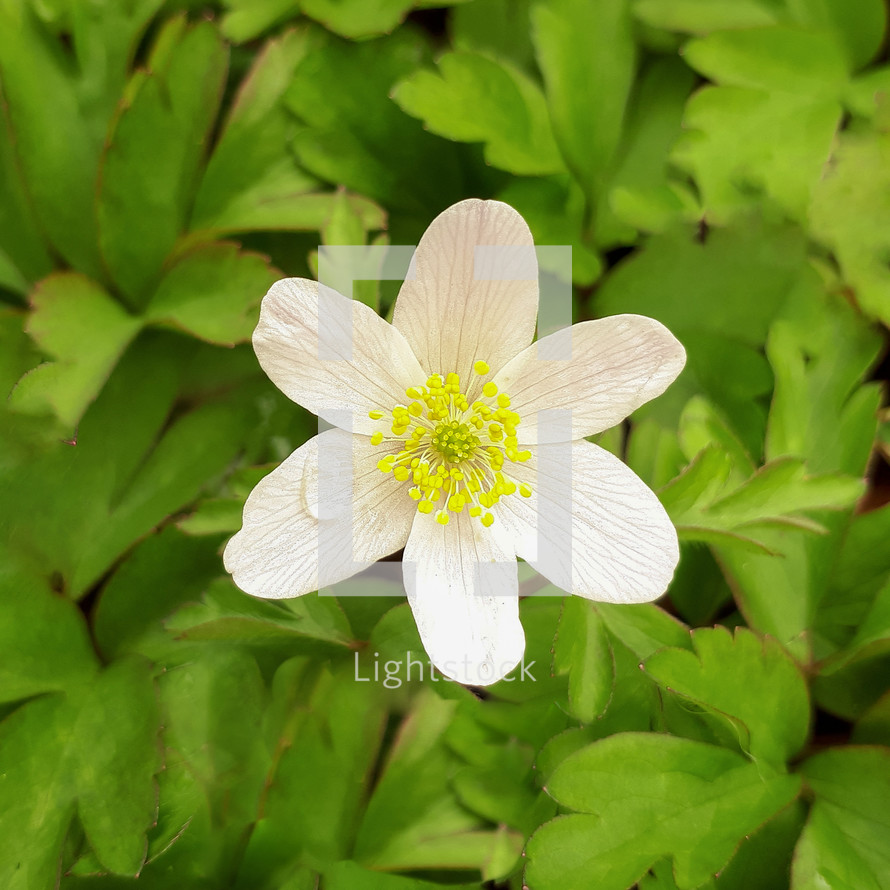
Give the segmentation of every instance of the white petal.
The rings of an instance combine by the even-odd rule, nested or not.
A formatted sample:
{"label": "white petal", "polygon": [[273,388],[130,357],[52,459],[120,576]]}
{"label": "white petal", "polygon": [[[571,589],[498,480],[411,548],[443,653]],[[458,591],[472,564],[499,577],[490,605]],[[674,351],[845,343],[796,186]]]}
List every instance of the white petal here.
{"label": "white petal", "polygon": [[369,419],[368,412],[373,409],[389,410],[406,401],[405,388],[423,383],[427,378],[402,334],[362,303],[350,300],[328,288],[319,289],[318,282],[294,278],[277,281],[262,301],[260,319],[253,336],[253,344],[261,366],[274,383],[291,399],[334,425],[360,433],[370,434],[382,425]]}
{"label": "white petal", "polygon": [[496,520],[513,539],[517,554],[560,588],[592,600],[619,603],[650,602],[665,593],[679,558],[677,533],[657,497],[625,464],[605,450],[584,440],[533,447],[533,457],[525,464],[510,466],[510,475],[531,485],[534,493],[527,499],[515,494],[502,499],[495,508]]}
{"label": "white petal", "polygon": [[409,277],[403,284],[394,308],[393,325],[402,331],[428,373],[458,372],[464,381],[476,360],[485,360],[495,371],[531,342],[534,333],[538,303],[537,264],[531,232],[522,217],[507,204],[473,199],[457,203],[440,214],[427,229],[415,252]]}
{"label": "white petal", "polygon": [[511,408],[522,417],[516,433],[521,444],[529,444],[573,440],[592,435],[614,426],[643,404],[661,394],[679,374],[685,363],[685,349],[667,328],[654,319],[635,315],[618,315],[599,320],[582,322],[571,327],[571,357],[563,361],[560,351],[564,346],[567,354],[569,338],[566,331],[557,332],[531,345],[506,365],[494,378],[499,388],[511,396]]}
{"label": "white petal", "polygon": [[417,514],[404,554],[403,567],[406,591],[425,648],[432,661],[444,675],[467,685],[489,685],[507,675],[521,660],[525,647],[524,633],[519,619],[517,566],[512,550],[500,537],[464,512],[452,517],[448,525],[443,526],[436,521],[434,514]]}
{"label": "white petal", "polygon": [[224,553],[224,565],[242,591],[264,598],[296,597],[349,577],[404,546],[417,508],[403,485],[378,470],[376,464],[386,450],[372,447],[368,439],[335,429],[323,433],[304,444],[258,484],[246,500],[242,528],[228,543]]}

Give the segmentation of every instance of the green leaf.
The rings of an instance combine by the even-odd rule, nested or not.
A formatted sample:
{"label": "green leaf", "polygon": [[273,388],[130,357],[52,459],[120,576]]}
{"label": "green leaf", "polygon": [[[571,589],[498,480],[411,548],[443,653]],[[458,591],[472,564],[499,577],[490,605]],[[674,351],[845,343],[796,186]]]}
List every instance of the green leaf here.
{"label": "green leaf", "polygon": [[800,784],[797,776],[764,775],[761,768],[729,750],[675,737],[645,733],[625,733],[595,743],[563,759],[547,783],[547,791],[563,805],[585,814],[560,817],[540,829],[528,843],[526,882],[537,890],[581,890],[594,886],[602,890],[622,890],[640,879],[653,862],[672,855],[677,886],[683,890],[697,887],[726,865],[742,837],[752,832],[795,797]]}
{"label": "green leaf", "polygon": [[[4,478],[5,496],[15,509],[0,520],[14,545],[42,560],[47,574],[58,570],[65,592],[76,597],[83,595],[132,544],[169,516],[195,500],[206,484],[226,471],[246,440],[262,430],[262,408],[257,398],[266,391],[265,385],[246,384],[208,400],[206,393],[196,392],[188,404],[174,408],[187,359],[211,348],[157,331],[145,332],[123,357],[116,370],[79,425],[76,444],[56,442],[44,452],[32,456]],[[60,491],[58,479],[66,480]]]}
{"label": "green leaf", "polygon": [[225,812],[227,821],[250,821],[255,819],[264,779],[270,766],[270,757],[259,731],[267,694],[256,661],[246,653],[234,648],[202,651],[201,657],[169,669],[159,678],[160,698],[165,724],[166,764],[168,768],[184,766],[196,781],[196,788],[201,794],[192,794],[191,813],[198,811],[204,795],[220,820]]}
{"label": "green leaf", "polygon": [[872,326],[840,295],[827,292],[813,270],[800,278],[783,315],[772,326],[765,346],[775,375],[775,390],[770,413],[766,449],[768,458],[791,454],[805,456],[813,472],[839,471],[851,475],[864,475],[873,444],[880,396],[876,385],[863,383],[881,348],[881,340]]}
{"label": "green leaf", "polygon": [[136,875],[144,860],[146,849],[144,833],[153,824],[157,807],[156,794],[152,778],[161,767],[158,739],[159,715],[151,669],[147,662],[134,660],[115,663],[100,676],[74,723],[74,740],[71,753],[77,763],[77,803],[80,820],[97,858],[111,871]]}
{"label": "green leaf", "polygon": [[620,141],[625,110],[634,76],[636,52],[628,3],[622,0],[607,4],[591,4],[581,0],[552,0],[532,6],[532,34],[539,65],[544,76],[547,100],[555,135],[567,165],[591,202],[598,197]]}
{"label": "green leaf", "polygon": [[851,738],[852,742],[858,745],[881,745],[890,746],[890,690],[889,690],[862,715],[858,719]]}
{"label": "green leaf", "polygon": [[[644,418],[637,423],[630,429],[626,444],[625,459],[629,467],[654,490],[658,490],[672,480],[681,472],[688,462],[680,445],[676,431],[668,430],[653,418]],[[625,442],[619,441],[615,453],[619,457],[625,448]]]}
{"label": "green leaf", "polygon": [[701,34],[732,29],[758,28],[774,24],[780,19],[780,11],[768,0],[699,0],[638,0],[634,4],[634,12],[637,17],[652,27],[697,34]]}
{"label": "green leaf", "polygon": [[822,96],[839,98],[849,80],[849,65],[842,50],[830,34],[787,27],[768,27],[754,29],[722,31],[690,42],[684,47],[683,56],[690,66],[713,81],[724,85],[795,94],[810,97]]}
{"label": "green leaf", "polygon": [[97,396],[121,355],[142,326],[142,320],[129,314],[96,283],[77,273],[55,273],[43,280],[31,295],[32,310],[26,329],[41,349],[52,360],[29,371],[22,379],[11,397],[12,408],[27,413],[52,413],[73,430],[89,405]]}
{"label": "green leaf", "polygon": [[[256,230],[319,230],[327,218],[336,199],[335,194],[321,191],[319,181],[298,167],[290,149],[295,124],[282,99],[298,65],[313,45],[311,31],[290,31],[265,45],[240,86],[221,135],[216,144],[200,183],[190,221],[191,233],[180,241],[179,249],[228,233]],[[348,200],[368,228],[382,228],[384,213],[368,199],[350,195]]]}
{"label": "green leaf", "polygon": [[[679,218],[699,218],[695,201],[668,177],[670,149],[680,134],[684,108],[694,82],[694,76],[687,66],[675,59],[660,58],[645,67],[641,74],[630,102],[618,158],[599,209],[596,230],[598,242],[608,244],[621,239],[621,228],[627,225],[647,231],[664,231]],[[607,210],[617,218],[611,225],[604,215]]]}
{"label": "green leaf", "polygon": [[93,684],[76,695],[42,697],[23,706],[0,725],[0,771],[6,777],[0,792],[0,877],[10,890],[51,886],[55,880],[65,832],[76,809],[90,844],[103,869],[135,877],[145,860],[147,832],[157,811],[153,775],[160,769],[159,714],[149,664],[136,660],[117,662],[98,675]]}
{"label": "green leaf", "polygon": [[[880,395],[874,384],[861,385],[880,347],[873,329],[842,297],[829,293],[812,270],[801,277],[767,341],[767,351],[776,379],[766,444],[767,459],[788,455],[805,456],[810,472],[863,476],[872,450]],[[849,516],[825,514],[818,518],[832,534],[805,539],[792,530],[759,530],[758,537],[771,549],[784,553],[782,559],[721,546],[718,555],[748,624],[785,642],[800,658],[811,658],[810,647],[825,631],[813,638],[812,630],[818,604],[840,603],[828,583]],[[799,591],[799,596],[774,596],[776,590]],[[815,621],[821,626],[833,624],[830,614]]]}
{"label": "green leaf", "polygon": [[841,47],[830,34],[786,27],[717,32],[687,45],[683,54],[694,68],[721,86],[701,91],[690,101],[685,122],[689,133],[680,140],[674,153],[675,160],[695,177],[703,194],[705,206],[716,221],[724,220],[751,202],[752,197],[763,191],[803,223],[810,201],[823,173],[841,117],[840,99],[848,84],[849,64]]}
{"label": "green leaf", "polygon": [[255,253],[242,252],[236,244],[218,243],[197,248],[179,257],[165,274],[146,309],[146,320],[169,325],[215,344],[232,345],[249,340],[259,316],[259,303],[266,292],[281,274],[271,266],[267,258]]}
{"label": "green leaf", "polygon": [[741,484],[756,471],[756,466],[737,434],[728,424],[723,416],[705,398],[695,397],[688,402],[680,419],[678,434],[679,443],[687,459],[692,460],[711,444],[719,446],[719,450],[728,455],[730,464],[730,481],[735,484]]}
{"label": "green leaf", "polygon": [[735,31],[763,29],[771,25],[798,25],[819,31],[830,32],[836,46],[841,49],[855,68],[865,65],[879,49],[886,25],[886,8],[882,0],[806,0],[802,3],[771,0],[637,0],[633,9],[641,20],[654,27],[696,34],[706,34],[716,31]]}
{"label": "green leaf", "polygon": [[671,587],[671,602],[681,618],[693,627],[714,625],[732,603],[732,593],[725,577],[710,548],[691,543],[681,546],[681,557]]}
{"label": "green leaf", "polygon": [[454,778],[454,788],[462,804],[495,824],[515,829],[527,836],[545,820],[555,815],[556,805],[535,787],[531,748],[518,746],[500,739],[495,760],[481,765],[465,766]]}
{"label": "green leaf", "polygon": [[235,534],[241,527],[244,502],[244,498],[209,498],[201,501],[195,511],[177,522],[177,527],[186,534],[195,536],[214,535],[221,533]]}
{"label": "green leaf", "polygon": [[351,45],[331,37],[320,39],[300,62],[285,98],[288,108],[307,125],[296,134],[294,146],[301,165],[319,177],[388,204],[392,209],[416,214],[428,222],[429,206],[444,206],[460,193],[461,175],[454,147],[424,131],[420,123],[405,115],[388,96],[393,86],[427,60],[428,48],[417,33],[404,27],[390,37]]}
{"label": "green leaf", "polygon": [[799,751],[807,738],[810,709],[806,683],[799,669],[780,645],[769,637],[761,638],[744,628],[737,628],[734,635],[724,628],[692,630],[693,652],[683,649],[666,649],[652,655],[645,663],[645,669],[664,689],[702,705],[733,720],[742,732],[742,748],[756,758],[764,758],[779,767]]}
{"label": "green leaf", "polygon": [[805,781],[816,796],[808,821],[797,847],[792,875],[792,890],[813,890],[824,887],[840,890],[880,890],[886,886],[886,877],[890,870],[890,755],[887,749],[862,747],[830,750],[810,758],[803,766]]}
{"label": "green leaf", "polygon": [[165,637],[161,623],[184,603],[197,600],[212,580],[218,577],[220,570],[217,540],[191,539],[172,526],[144,540],[117,569],[103,589],[92,616],[92,627],[97,646],[105,657],[117,657],[129,651],[140,651],[151,657],[157,656],[153,647],[158,637]]}
{"label": "green leaf", "polygon": [[[379,248],[385,247],[389,242],[388,233],[382,233],[367,250],[361,250],[368,240],[368,232],[361,212],[351,197],[341,188],[332,200],[330,213],[321,229],[322,248],[313,255],[316,266],[316,276],[322,284],[369,306],[376,312],[380,312],[380,283],[383,272],[384,255]],[[347,246],[348,250],[327,249]]]}
{"label": "green leaf", "polygon": [[697,92],[688,103],[684,120],[685,134],[676,142],[671,159],[696,180],[707,217],[718,225],[725,224],[740,212],[746,211],[767,196],[800,223],[805,224],[809,205],[829,159],[842,115],[841,103],[835,98],[726,85],[705,87]]}
{"label": "green leaf", "polygon": [[121,4],[81,3],[66,0],[65,4],[77,66],[74,75],[74,83],[86,123],[97,141],[104,140],[110,120],[124,88],[137,46],[145,28],[163,5],[163,0],[134,0]]}
{"label": "green leaf", "polygon": [[186,224],[193,195],[193,181],[200,166],[219,103],[227,66],[227,52],[214,26],[207,21],[188,28],[182,18],[171,20],[159,34],[146,71],[135,74],[108,139],[101,165],[98,210],[101,249],[107,269],[133,308],[144,307],[160,275],[161,267]]}
{"label": "green leaf", "polygon": [[761,890],[788,890],[794,847],[800,835],[806,816],[806,807],[803,801],[798,799],[779,813],[741,843],[737,852],[726,868],[713,880],[714,890],[747,890],[753,886]]}
{"label": "green leaf", "polygon": [[284,603],[268,602],[250,597],[239,591],[227,576],[211,584],[200,603],[185,606],[166,622],[166,627],[185,640],[235,640],[247,642],[273,642],[277,640],[288,640],[296,644],[301,640],[328,643],[340,647],[351,646],[352,639],[348,623],[333,598],[308,595]]}
{"label": "green leaf", "polygon": [[[881,609],[878,600],[890,574],[890,554],[884,544],[890,534],[890,507],[886,506],[879,509],[854,515],[842,530],[842,537],[822,594],[813,628],[819,656],[830,655],[842,659],[855,655],[859,648],[854,642],[858,639],[868,647],[870,641],[876,641],[871,631],[862,629],[866,620],[875,630],[879,630]],[[838,649],[845,649],[846,655],[839,655]]]}
{"label": "green leaf", "polygon": [[[841,135],[833,153],[832,163],[814,193],[810,213],[812,231],[815,237],[833,251],[840,265],[844,281],[854,290],[856,301],[864,311],[886,323],[890,323],[890,274],[885,264],[890,243],[886,234],[890,218],[890,136],[880,132],[849,132]],[[868,207],[867,220],[857,208]]]}
{"label": "green leaf", "polygon": [[645,659],[657,650],[667,646],[691,648],[691,641],[688,628],[681,622],[657,606],[650,603],[619,606],[615,604],[597,603],[595,607],[611,633],[617,638],[639,659]]}
{"label": "green leaf", "polygon": [[578,597],[567,597],[564,603],[554,650],[554,665],[557,672],[569,674],[568,700],[570,713],[583,723],[589,723],[601,715],[606,709],[612,697],[615,680],[615,667],[610,638],[605,625],[594,604]]}
{"label": "green leaf", "polygon": [[[510,832],[502,839],[497,833],[484,830],[478,819],[464,809],[446,788],[457,767],[455,759],[442,743],[442,737],[451,721],[457,702],[443,700],[431,690],[418,695],[411,713],[401,728],[364,815],[355,841],[355,859],[364,865],[378,869],[479,869],[488,878],[502,877],[513,865],[521,850],[521,836]],[[507,840],[508,856],[499,851],[502,840]]]}
{"label": "green leaf", "polygon": [[15,155],[14,137],[10,125],[8,109],[3,94],[0,89],[0,246],[0,286],[24,295],[33,283],[49,273],[53,265],[22,178],[20,166]]}
{"label": "green leaf", "polygon": [[865,487],[860,480],[837,474],[807,476],[804,460],[789,457],[773,460],[741,483],[737,476],[730,482],[733,457],[715,444],[705,448],[685,471],[661,491],[661,498],[673,521],[686,539],[717,543],[723,538],[725,543],[736,541],[772,553],[771,540],[762,536],[763,527],[778,526],[824,533],[826,528],[803,514],[816,510],[840,510],[852,507]]}
{"label": "green leaf", "polygon": [[14,568],[12,556],[3,550],[4,565],[0,572],[0,599],[4,619],[0,623],[0,702],[12,702],[72,687],[90,680],[96,672],[98,664],[90,643],[89,634],[83,615],[74,604],[51,591],[39,577]]}
{"label": "green leaf", "polygon": [[473,0],[473,2],[459,4],[451,11],[451,31],[453,43],[456,49],[474,52],[509,61],[524,71],[530,72],[535,70],[534,50],[531,39],[529,13],[533,0]]}
{"label": "green leaf", "polygon": [[495,60],[479,53],[459,51],[445,54],[438,59],[438,73],[422,69],[396,85],[392,96],[404,111],[422,120],[432,132],[452,140],[485,143],[485,160],[492,165],[519,175],[543,175],[561,172],[564,167],[551,130],[545,99],[539,87],[527,76],[508,62]]}
{"label": "green leaf", "polygon": [[800,231],[790,226],[764,223],[754,217],[736,220],[730,227],[708,230],[703,241],[692,228],[674,229],[648,239],[644,247],[614,268],[596,291],[593,306],[598,316],[626,313],[647,315],[663,322],[687,348],[687,368],[666,394],[643,409],[638,416],[657,417],[666,428],[673,428],[691,396],[703,393],[728,420],[751,454],[760,452],[764,412],[756,400],[770,390],[770,373],[761,351],[769,326],[800,275],[805,257]]}
{"label": "green leaf", "polygon": [[797,14],[806,17],[806,22],[817,28],[825,28],[832,31],[835,41],[842,47],[853,66],[858,69],[870,62],[880,48],[887,24],[887,7],[881,0],[810,0],[797,8]]}
{"label": "green leaf", "polygon": [[[361,214],[350,200],[349,196],[344,190],[339,190],[334,197],[330,215],[321,231],[322,241],[324,245],[362,246],[366,244],[367,238],[367,232]],[[348,290],[342,292],[350,296]]]}
{"label": "green leaf", "polygon": [[[325,873],[325,890],[436,890],[441,884],[368,870],[351,861],[344,861],[336,864]],[[447,885],[454,890],[478,890],[478,883],[473,884]]]}
{"label": "green leaf", "polygon": [[90,132],[75,89],[74,60],[61,51],[54,35],[41,25],[32,4],[23,0],[5,0],[0,6],[0,77],[12,136],[25,182],[41,226],[56,249],[70,265],[95,278],[101,279],[102,271],[96,244],[95,217],[93,211],[95,178],[103,135]]}
{"label": "green leaf", "polygon": [[[515,178],[497,195],[498,199],[513,206],[528,223],[537,245],[571,245],[572,281],[578,285],[590,285],[602,274],[602,261],[584,234],[585,199],[579,187],[567,176],[544,178]],[[539,260],[541,270],[551,273],[559,280],[565,279],[558,254],[552,258],[542,250]]]}
{"label": "green leaf", "polygon": [[383,688],[376,684],[355,682],[352,663],[333,673],[311,664],[303,670],[295,659],[279,667],[273,683],[273,706],[280,716],[269,739],[270,747],[278,752],[274,776],[264,804],[264,819],[268,823],[270,847],[325,866],[349,857],[361,811],[370,791],[371,776],[382,741],[386,715],[382,702]]}
{"label": "green leaf", "polygon": [[225,0],[224,5],[228,10],[222,20],[222,32],[229,39],[236,43],[242,43],[255,38],[273,26],[294,16],[299,12],[300,0]]}
{"label": "green leaf", "polygon": [[884,585],[877,593],[869,609],[849,644],[823,667],[821,673],[829,674],[855,661],[876,656],[890,651],[890,579]]}
{"label": "green leaf", "polygon": [[890,67],[886,66],[872,69],[851,81],[844,95],[844,101],[848,109],[855,114],[869,120],[880,120],[885,104],[885,100],[890,79]]}
{"label": "green leaf", "polygon": [[390,33],[399,25],[414,4],[414,0],[300,0],[300,6],[303,13],[321,23],[328,29],[346,38],[359,39]]}

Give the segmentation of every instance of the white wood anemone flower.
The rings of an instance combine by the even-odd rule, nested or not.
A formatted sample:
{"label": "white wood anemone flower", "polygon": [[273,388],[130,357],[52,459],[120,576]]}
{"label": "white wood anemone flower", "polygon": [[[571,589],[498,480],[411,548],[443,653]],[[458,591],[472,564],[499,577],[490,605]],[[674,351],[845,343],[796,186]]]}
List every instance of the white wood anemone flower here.
{"label": "white wood anemone flower", "polygon": [[444,675],[467,685],[488,685],[506,676],[523,658],[525,639],[519,616],[517,556],[563,590],[594,600],[616,603],[650,602],[665,592],[679,558],[677,534],[655,494],[617,457],[584,439],[612,427],[667,388],[685,366],[685,349],[661,323],[643,316],[619,315],[576,325],[533,342],[538,309],[538,277],[532,236],[523,218],[507,204],[467,199],[436,217],[417,247],[390,324],[366,306],[302,278],[276,282],[263,300],[253,342],[261,367],[286,395],[333,426],[304,444],[256,486],[245,503],[242,529],[227,543],[224,564],[242,591],[264,598],[292,598],[338,582],[404,547],[403,580],[422,641],[432,662]]}

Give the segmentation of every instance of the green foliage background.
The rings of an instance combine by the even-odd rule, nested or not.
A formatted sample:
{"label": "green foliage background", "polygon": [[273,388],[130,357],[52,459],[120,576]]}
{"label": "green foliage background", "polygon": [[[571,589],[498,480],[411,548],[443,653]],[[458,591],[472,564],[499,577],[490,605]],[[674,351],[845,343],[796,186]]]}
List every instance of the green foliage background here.
{"label": "green foliage background", "polygon": [[[220,7],[186,0],[0,0],[0,374],[6,394],[0,442],[0,886],[5,889],[428,890],[439,885],[540,890],[734,890],[879,890],[890,887],[890,511],[887,494],[886,326],[890,320],[890,84],[882,0],[468,0],[226,0]],[[521,604],[535,681],[503,682],[479,694],[432,677],[390,689],[354,677],[421,647],[405,602],[386,597],[259,602],[235,590],[218,555],[254,482],[315,431],[315,420],[284,399],[260,372],[248,342],[262,294],[279,275],[314,276],[317,244],[413,244],[437,212],[468,196],[503,198],[525,214],[539,244],[572,244],[577,318],[636,311],[663,320],[688,348],[688,368],[666,395],[599,439],[657,490],[681,532],[683,559],[668,596],[657,605],[614,607],[563,597],[530,597]],[[394,293],[365,284],[357,295],[385,313]]]}

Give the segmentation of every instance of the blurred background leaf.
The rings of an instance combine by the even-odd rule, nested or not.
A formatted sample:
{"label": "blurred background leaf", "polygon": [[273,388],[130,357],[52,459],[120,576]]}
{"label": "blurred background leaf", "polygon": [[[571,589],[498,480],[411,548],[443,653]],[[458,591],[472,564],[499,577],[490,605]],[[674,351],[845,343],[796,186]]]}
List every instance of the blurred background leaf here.
{"label": "blurred background leaf", "polygon": [[[890,450],[887,439],[889,69],[883,0],[336,0],[0,0],[0,381],[8,398],[0,406],[0,879],[3,890],[120,890],[137,880],[146,890],[522,890],[621,890],[884,890],[890,886],[888,751],[890,744]],[[507,200],[526,217],[538,244],[571,245],[571,270],[542,260],[543,273],[571,283],[574,320],[635,312],[662,320],[686,346],[687,369],[664,395],[597,439],[657,491],[681,533],[682,560],[666,597],[656,604],[618,606],[567,598],[522,565],[525,663],[485,691],[456,687],[428,668],[407,680],[403,663],[424,651],[399,585],[366,579],[377,595],[267,602],[242,595],[225,574],[220,555],[253,485],[317,430],[316,420],[283,397],[260,371],[249,342],[263,294],[279,276],[316,276],[326,248],[414,244],[438,211],[467,196]],[[350,295],[387,315],[399,283],[357,280]]]}

